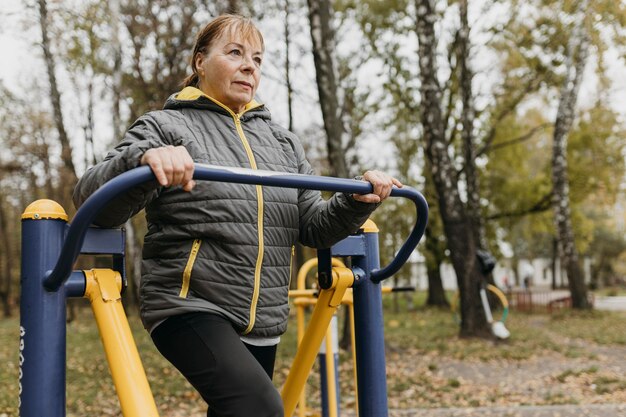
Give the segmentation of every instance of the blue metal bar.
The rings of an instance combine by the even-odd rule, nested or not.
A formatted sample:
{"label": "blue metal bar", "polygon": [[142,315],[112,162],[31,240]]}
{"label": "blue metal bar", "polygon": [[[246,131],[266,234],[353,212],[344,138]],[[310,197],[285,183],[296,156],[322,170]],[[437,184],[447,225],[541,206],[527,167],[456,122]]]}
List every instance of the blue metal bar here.
{"label": "blue metal bar", "polygon": [[353,287],[353,293],[355,324],[355,341],[359,412],[359,417],[388,417],[386,373],[381,284],[371,280],[372,272],[379,269],[379,250],[377,233],[365,233],[366,245],[366,255],[353,257],[352,262],[353,272],[357,278]]}
{"label": "blue metal bar", "polygon": [[66,300],[65,287],[55,292],[44,291],[42,283],[46,272],[54,265],[60,253],[67,223],[63,220],[39,219],[22,219],[22,247],[20,317],[20,417],[65,416],[66,395],[65,391],[66,353]]}
{"label": "blue metal bar", "polygon": [[366,253],[365,239],[364,235],[360,234],[358,235],[351,235],[332,246],[331,250],[332,256],[340,257],[353,256],[364,256]]}
{"label": "blue metal bar", "polygon": [[73,271],[69,278],[65,283],[66,298],[80,298],[84,297],[86,288],[86,280],[85,275],[83,271]]}
{"label": "blue metal bar", "polygon": [[[84,240],[87,227],[91,224],[100,210],[116,197],[136,186],[154,179],[154,175],[148,166],[143,166],[124,173],[106,183],[87,199],[75,216],[70,227],[57,264],[44,281],[44,286],[50,291],[56,291],[69,276]],[[194,179],[247,184],[253,184],[291,188],[323,190],[349,193],[366,194],[372,192],[372,186],[367,182],[345,179],[297,174],[289,174],[267,171],[204,165],[197,164],[194,173]],[[425,230],[428,214],[428,206],[423,196],[415,190],[408,187],[392,189],[391,196],[408,198],[416,204],[417,216],[417,223],[395,258],[386,268],[372,272],[371,278],[375,281],[379,281],[392,275],[402,266],[417,245]]]}
{"label": "blue metal bar", "polygon": [[123,229],[109,229],[90,227],[87,230],[86,235],[80,253],[85,254],[112,254],[125,255],[125,235]]}

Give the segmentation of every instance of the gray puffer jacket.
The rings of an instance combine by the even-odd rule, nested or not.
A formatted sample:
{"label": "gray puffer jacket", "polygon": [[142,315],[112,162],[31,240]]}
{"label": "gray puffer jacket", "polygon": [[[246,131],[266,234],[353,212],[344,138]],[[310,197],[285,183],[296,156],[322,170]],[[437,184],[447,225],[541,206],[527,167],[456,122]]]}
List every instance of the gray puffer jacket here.
{"label": "gray puffer jacket", "polygon": [[[119,226],[145,206],[148,226],[144,242],[140,295],[142,321],[148,330],[169,316],[194,311],[216,312],[230,319],[240,333],[258,337],[273,337],[285,332],[288,312],[288,290],[293,247],[297,240],[308,246],[319,248],[328,247],[357,230],[376,206],[359,202],[339,192],[326,202],[317,191],[199,181],[191,193],[177,187],[163,188],[155,182],[138,187],[115,201],[98,215],[96,225],[108,227]],[[79,206],[106,181],[139,165],[141,157],[149,148],[184,145],[196,163],[308,174],[314,173],[296,136],[272,122],[268,111],[258,103],[250,103],[240,115],[206,96],[198,89],[188,87],[167,100],[164,110],[147,113],[132,125],[123,139],[103,161],[87,171],[78,183],[74,193],[75,204]]]}

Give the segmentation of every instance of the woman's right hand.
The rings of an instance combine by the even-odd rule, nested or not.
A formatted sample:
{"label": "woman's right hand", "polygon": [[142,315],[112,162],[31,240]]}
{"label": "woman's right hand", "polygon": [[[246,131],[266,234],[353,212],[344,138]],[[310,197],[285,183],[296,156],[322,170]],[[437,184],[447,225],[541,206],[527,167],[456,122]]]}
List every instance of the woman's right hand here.
{"label": "woman's right hand", "polygon": [[184,190],[189,192],[195,187],[195,181],[193,180],[194,164],[193,160],[184,146],[169,146],[153,148],[146,151],[143,155],[140,161],[140,165],[149,165],[155,175],[157,180],[161,186],[169,187],[181,185]]}

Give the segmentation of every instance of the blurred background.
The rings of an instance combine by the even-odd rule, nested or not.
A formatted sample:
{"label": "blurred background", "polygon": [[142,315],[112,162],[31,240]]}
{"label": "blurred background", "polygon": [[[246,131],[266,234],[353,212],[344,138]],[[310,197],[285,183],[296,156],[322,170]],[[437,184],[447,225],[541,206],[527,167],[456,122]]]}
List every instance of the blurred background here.
{"label": "blurred background", "polygon": [[[396,294],[388,306],[397,312],[412,310],[416,305],[447,306],[454,290],[461,289],[460,326],[451,323],[452,335],[488,337],[476,285],[483,278],[475,265],[477,250],[490,251],[498,261],[488,280],[503,289],[520,310],[572,309],[586,311],[609,304],[612,310],[626,305],[619,297],[626,294],[626,261],[624,173],[626,138],[626,2],[611,0],[446,0],[124,0],[0,0],[0,315],[15,325],[19,299],[20,215],[29,203],[42,197],[57,200],[72,216],[71,190],[85,169],[101,160],[137,116],[160,107],[190,71],[189,61],[196,31],[224,11],[251,16],[264,34],[266,48],[258,99],[270,109],[273,119],[299,135],[318,174],[352,178],[368,169],[385,170],[424,193],[432,209],[426,236],[406,267],[393,279],[395,284],[416,287],[421,296]],[[392,198],[372,217],[380,229],[382,263],[387,263],[403,242],[415,220],[410,205]],[[124,299],[131,313],[135,307],[138,266],[145,223],[141,214],[127,223],[129,287]],[[315,253],[298,247],[295,269]],[[601,315],[597,320],[624,321]],[[80,307],[70,306],[74,320]],[[537,293],[528,306],[527,293]]]}

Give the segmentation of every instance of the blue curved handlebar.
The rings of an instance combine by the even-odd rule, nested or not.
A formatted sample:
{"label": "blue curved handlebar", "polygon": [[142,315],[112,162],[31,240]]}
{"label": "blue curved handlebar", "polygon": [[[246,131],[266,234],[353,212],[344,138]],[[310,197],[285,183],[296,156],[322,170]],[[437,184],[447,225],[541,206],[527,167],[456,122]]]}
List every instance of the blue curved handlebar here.
{"label": "blue curved handlebar", "polygon": [[[111,200],[136,186],[156,178],[148,166],[143,166],[126,172],[107,182],[88,198],[77,212],[70,226],[59,258],[53,270],[44,280],[44,287],[50,291],[55,291],[65,282],[72,272],[73,265],[80,252],[87,230],[97,215]],[[298,174],[279,173],[277,172],[196,164],[193,177],[200,180],[283,187],[287,188],[308,189],[363,194],[372,193],[372,185],[364,181]],[[391,263],[384,268],[372,271],[371,278],[374,282],[378,282],[394,274],[406,261],[424,234],[428,216],[428,205],[421,193],[409,187],[393,188],[391,196],[408,198],[416,205],[417,221],[411,233]]]}

